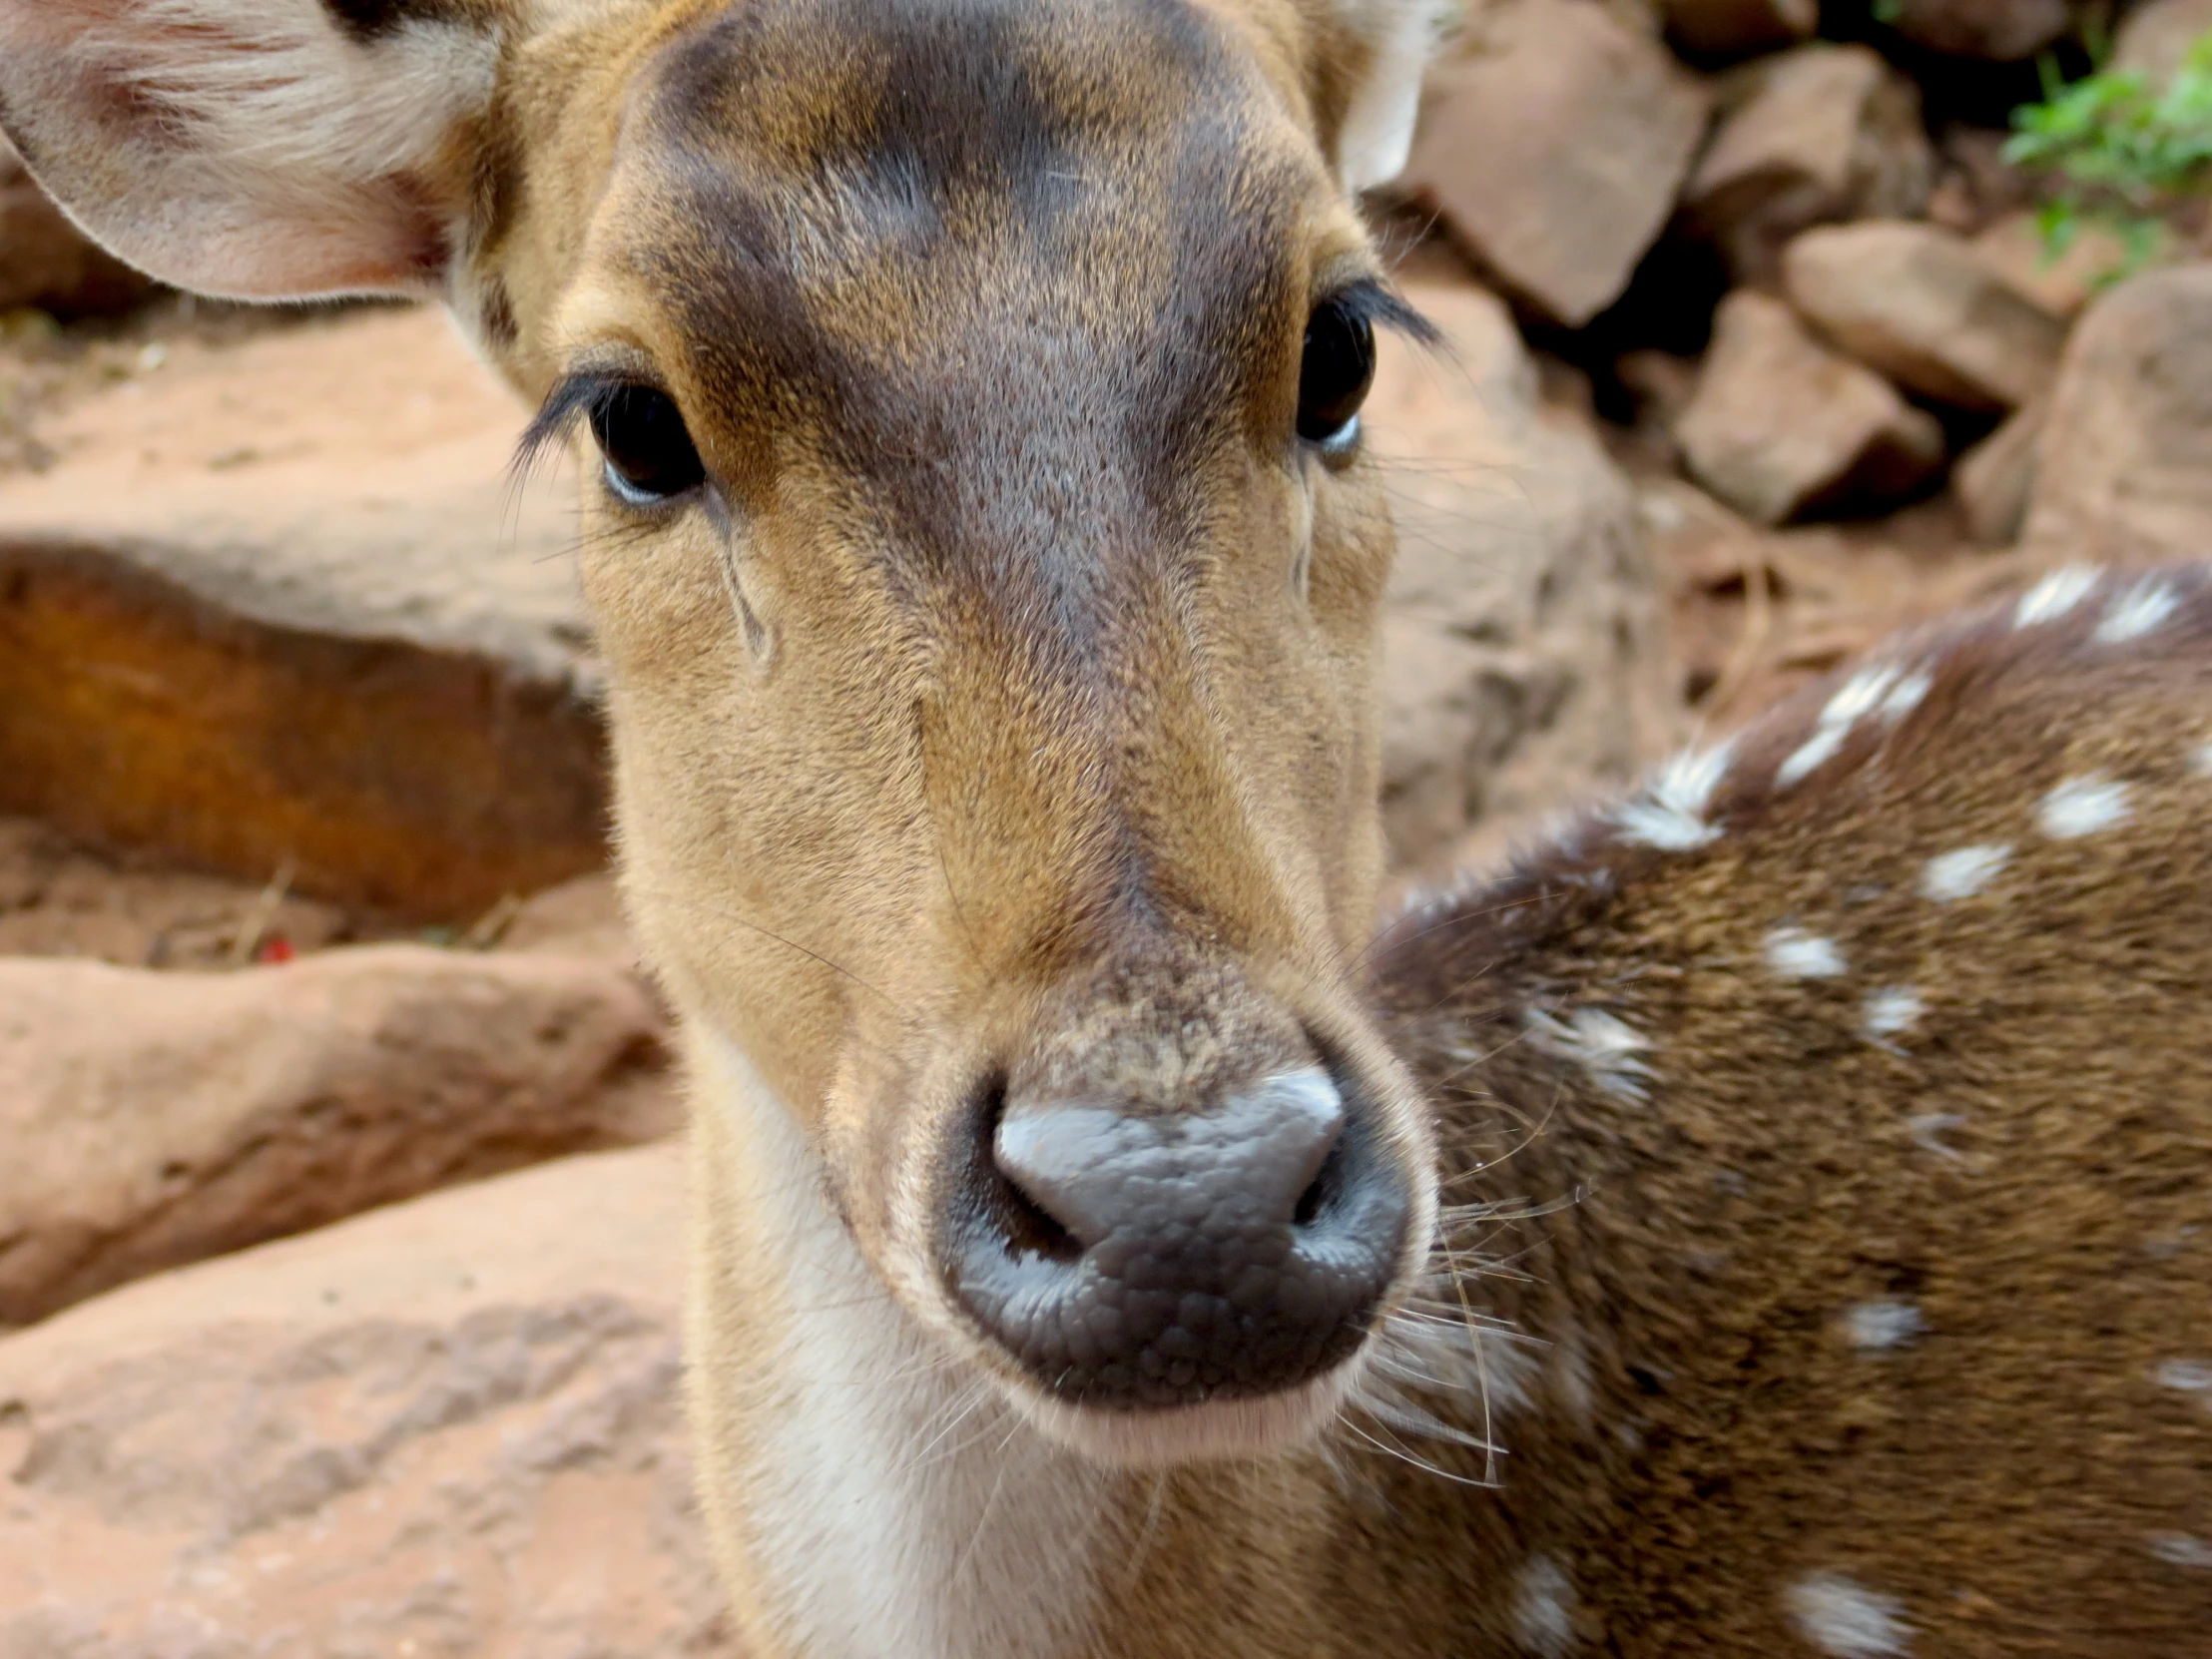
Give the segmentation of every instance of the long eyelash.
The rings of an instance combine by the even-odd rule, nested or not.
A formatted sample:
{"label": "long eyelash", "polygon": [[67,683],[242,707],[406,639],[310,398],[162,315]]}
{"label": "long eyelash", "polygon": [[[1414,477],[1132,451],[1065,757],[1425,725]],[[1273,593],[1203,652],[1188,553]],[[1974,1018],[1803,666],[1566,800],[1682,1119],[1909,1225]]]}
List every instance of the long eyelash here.
{"label": "long eyelash", "polygon": [[[547,456],[565,441],[577,422],[601,410],[634,380],[625,376],[587,371],[566,376],[553,387],[520,439],[509,471],[517,484],[524,483]],[[1374,325],[1393,329],[1423,346],[1436,347],[1443,341],[1439,328],[1378,278],[1366,278],[1333,295],[1333,302]]]}
{"label": "long eyelash", "polygon": [[524,482],[543,461],[564,442],[580,420],[605,409],[608,403],[633,381],[618,375],[586,372],[566,376],[555,385],[520,438],[509,472],[517,483]]}
{"label": "long eyelash", "polygon": [[1419,311],[1379,279],[1366,278],[1333,295],[1333,302],[1375,326],[1389,328],[1424,346],[1435,347],[1443,341],[1441,331]]}

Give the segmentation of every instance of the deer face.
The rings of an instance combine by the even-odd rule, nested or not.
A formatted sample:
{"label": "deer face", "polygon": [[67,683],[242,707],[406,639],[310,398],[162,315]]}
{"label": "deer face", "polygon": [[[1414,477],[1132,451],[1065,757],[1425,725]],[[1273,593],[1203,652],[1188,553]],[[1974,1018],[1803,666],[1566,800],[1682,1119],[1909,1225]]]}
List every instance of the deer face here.
{"label": "deer face", "polygon": [[[1378,322],[1410,320],[1387,294],[1337,166],[1358,90],[1313,86],[1302,66],[1324,17],[1286,6],[1213,11],[1178,0],[564,6],[530,34],[519,11],[395,2],[332,27],[369,55],[506,18],[485,100],[390,195],[397,212],[453,201],[441,238],[395,239],[416,271],[430,267],[516,382],[545,395],[532,444],[574,436],[589,460],[582,570],[612,674],[624,880],[636,922],[694,1037],[743,1051],[761,1099],[701,1099],[699,1110],[790,1112],[853,1241],[906,1312],[1058,1438],[1105,1459],[1146,1461],[1270,1448],[1325,1422],[1427,1245],[1435,1205],[1426,1127],[1412,1090],[1361,1006],[1358,969],[1380,871],[1372,654],[1390,537],[1357,424]],[[206,4],[229,12],[317,11],[309,1]],[[59,127],[29,131],[34,166]]]}

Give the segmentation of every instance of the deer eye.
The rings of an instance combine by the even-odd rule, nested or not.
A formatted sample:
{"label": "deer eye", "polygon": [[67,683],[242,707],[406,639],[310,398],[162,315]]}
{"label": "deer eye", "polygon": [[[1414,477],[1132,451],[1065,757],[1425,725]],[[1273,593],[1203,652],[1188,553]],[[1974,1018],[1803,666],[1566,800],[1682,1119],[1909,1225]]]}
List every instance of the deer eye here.
{"label": "deer eye", "polygon": [[1375,366],[1374,334],[1368,317],[1339,299],[1318,304],[1309,319],[1304,338],[1297,429],[1303,439],[1337,451],[1348,448],[1358,435],[1358,414],[1372,384]]}
{"label": "deer eye", "polygon": [[591,404],[588,419],[604,456],[607,482],[617,496],[635,506],[657,506],[692,489],[705,480],[704,466],[677,406],[667,394],[644,384],[626,383],[611,388]]}

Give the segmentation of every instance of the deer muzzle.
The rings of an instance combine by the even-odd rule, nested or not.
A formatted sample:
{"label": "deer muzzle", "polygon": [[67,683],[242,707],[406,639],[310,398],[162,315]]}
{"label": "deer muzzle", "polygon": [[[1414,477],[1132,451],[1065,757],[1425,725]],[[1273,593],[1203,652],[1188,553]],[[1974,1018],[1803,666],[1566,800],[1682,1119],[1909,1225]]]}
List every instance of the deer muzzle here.
{"label": "deer muzzle", "polygon": [[1145,1111],[1098,1099],[1010,1098],[978,1139],[973,1197],[954,1232],[949,1276],[960,1304],[1049,1396],[1066,1405],[1137,1414],[1282,1392],[1326,1375],[1358,1351],[1393,1280],[1413,1204],[1405,1177],[1382,1152],[1371,1113],[1327,1069],[1315,1065],[1261,1079],[1197,1111]]}

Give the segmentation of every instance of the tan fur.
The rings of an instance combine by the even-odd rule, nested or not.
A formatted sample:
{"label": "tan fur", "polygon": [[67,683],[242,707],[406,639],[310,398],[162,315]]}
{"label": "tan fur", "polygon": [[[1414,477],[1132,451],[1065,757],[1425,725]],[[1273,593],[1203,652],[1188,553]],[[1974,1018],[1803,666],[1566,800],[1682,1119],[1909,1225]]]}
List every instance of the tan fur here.
{"label": "tan fur", "polygon": [[[707,498],[641,517],[593,487],[580,564],[611,670],[625,891],[684,1023],[696,1095],[692,1382],[706,1515],[755,1659],[1149,1659],[1610,1652],[2202,1655],[2211,1612],[2212,1363],[2202,1258],[2212,1106],[2202,1036],[2209,597],[2196,573],[2119,649],[2117,583],[2045,591],[2035,611],[1899,647],[1895,670],[1791,709],[1487,887],[1443,896],[1365,952],[1380,866],[1373,648],[1390,541],[1375,476],[1285,442],[1305,319],[1315,299],[1380,269],[1343,186],[1387,165],[1428,6],[1383,0],[0,0],[0,112],[90,226],[177,277],[232,289],[436,289],[511,383],[535,398],[580,366],[658,380],[681,406],[715,482]],[[980,1083],[1094,1090],[1163,1114],[1322,1052],[1358,1083],[1419,1199],[1399,1282],[1360,1360],[1287,1395],[1112,1420],[1049,1398],[955,1307],[931,1244]],[[340,103],[296,129],[251,125],[360,82],[435,37],[466,71],[426,93],[424,129],[362,161],[384,127]],[[238,121],[164,116],[163,65],[209,87],[272,38],[288,54]],[[2001,840],[2005,869],[1962,897],[1978,866],[1928,860]],[[147,210],[170,187],[212,218]],[[237,227],[269,222],[269,271]]]}

